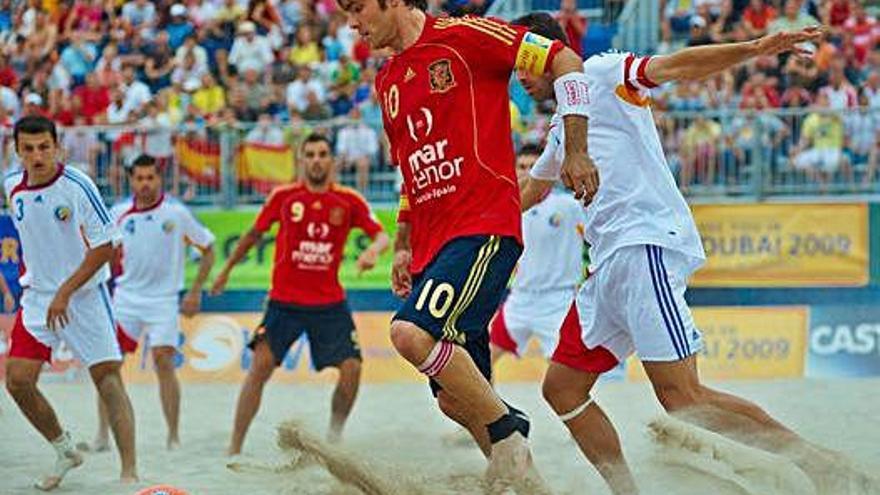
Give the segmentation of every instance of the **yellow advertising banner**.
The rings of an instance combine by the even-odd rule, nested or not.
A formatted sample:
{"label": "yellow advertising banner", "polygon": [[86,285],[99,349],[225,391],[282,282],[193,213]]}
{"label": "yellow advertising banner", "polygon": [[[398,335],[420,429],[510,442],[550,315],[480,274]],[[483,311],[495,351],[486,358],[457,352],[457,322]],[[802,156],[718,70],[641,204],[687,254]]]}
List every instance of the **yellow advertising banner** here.
{"label": "yellow advertising banner", "polygon": [[869,281],[869,265],[868,206],[864,204],[750,204],[746,205],[694,205],[693,210],[708,259],[706,265],[693,276],[691,286],[717,287],[864,286]]}
{"label": "yellow advertising banner", "polygon": [[[692,308],[695,324],[703,332],[704,348],[698,359],[700,377],[711,380],[738,379],[766,379],[802,377],[804,373],[809,315],[809,309],[804,306],[778,306],[774,307],[700,307]],[[627,377],[638,381],[645,379],[644,371],[636,359],[632,358],[627,362]]]}
{"label": "yellow advertising banner", "polygon": [[[260,323],[262,315],[258,313],[205,313],[191,319],[181,318],[182,339],[176,365],[181,381],[191,383],[242,382],[250,364],[251,354],[246,345],[254,328]],[[426,380],[411,365],[398,356],[390,341],[389,330],[392,313],[380,312],[355,312],[354,316],[361,352],[364,359],[362,381],[366,383],[415,382]],[[272,380],[284,383],[330,383],[335,381],[336,372],[330,369],[317,373],[312,366],[307,339],[303,337],[292,346],[280,368],[272,375]],[[533,342],[522,359],[505,358],[498,368],[498,381],[540,381],[547,365],[538,350],[537,342]],[[155,382],[155,375],[149,351],[142,344],[135,355],[127,358],[123,372],[125,380],[132,383]]]}

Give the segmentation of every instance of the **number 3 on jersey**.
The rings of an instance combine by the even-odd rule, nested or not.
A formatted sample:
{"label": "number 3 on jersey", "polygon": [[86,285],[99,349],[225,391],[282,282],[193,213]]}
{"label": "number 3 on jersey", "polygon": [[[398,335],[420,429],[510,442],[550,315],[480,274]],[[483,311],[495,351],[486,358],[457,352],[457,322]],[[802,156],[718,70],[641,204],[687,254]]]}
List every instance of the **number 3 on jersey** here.
{"label": "number 3 on jersey", "polygon": [[455,295],[455,290],[453,286],[446,282],[442,282],[434,286],[434,279],[429,279],[424,285],[415,306],[416,311],[422,311],[427,301],[429,313],[435,318],[439,319],[445,317],[450,308]]}
{"label": "number 3 on jersey", "polygon": [[17,197],[15,201],[16,209],[16,218],[18,221],[22,221],[24,214],[24,204],[23,200],[20,196],[18,199]]}

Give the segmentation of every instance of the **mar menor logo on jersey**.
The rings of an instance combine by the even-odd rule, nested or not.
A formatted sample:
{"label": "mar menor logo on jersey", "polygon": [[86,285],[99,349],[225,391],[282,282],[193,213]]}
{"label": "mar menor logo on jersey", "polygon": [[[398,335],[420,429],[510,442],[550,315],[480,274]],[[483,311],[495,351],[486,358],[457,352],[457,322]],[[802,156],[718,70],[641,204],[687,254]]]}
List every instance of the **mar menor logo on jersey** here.
{"label": "mar menor logo on jersey", "polygon": [[54,214],[56,219],[62,222],[67,222],[72,216],[72,212],[70,208],[66,206],[59,206],[54,210]]}
{"label": "mar menor logo on jersey", "polygon": [[553,227],[558,227],[562,224],[563,216],[560,212],[554,212],[549,218],[549,225]]}
{"label": "mar menor logo on jersey", "polygon": [[441,59],[431,63],[428,67],[430,87],[431,87],[431,93],[444,93],[456,86],[456,82],[451,67],[451,63],[449,59]]}
{"label": "mar menor logo on jersey", "polygon": [[174,231],[176,225],[175,224],[172,220],[166,220],[162,225],[162,229],[166,234]]}
{"label": "mar menor logo on jersey", "polygon": [[135,235],[135,221],[132,217],[125,223],[124,228],[125,232],[126,232],[131,235]]}

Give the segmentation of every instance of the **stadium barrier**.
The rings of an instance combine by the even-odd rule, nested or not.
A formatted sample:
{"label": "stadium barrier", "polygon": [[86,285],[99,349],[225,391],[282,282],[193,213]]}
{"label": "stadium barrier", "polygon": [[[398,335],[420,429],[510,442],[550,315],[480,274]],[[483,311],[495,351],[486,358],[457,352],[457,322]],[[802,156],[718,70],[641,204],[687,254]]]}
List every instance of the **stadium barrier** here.
{"label": "stadium barrier", "polygon": [[[880,118],[880,109],[865,108],[842,110],[808,108],[748,110],[728,108],[723,110],[656,112],[655,121],[670,165],[683,192],[693,201],[734,201],[775,200],[803,196],[832,198],[836,201],[867,196],[876,196],[880,191],[880,184],[877,180],[877,123]],[[667,98],[671,102],[685,97],[670,93]]]}
{"label": "stadium barrier", "polygon": [[[781,109],[755,111],[733,108],[698,112],[656,111],[655,120],[672,172],[691,203],[718,203],[768,201],[828,202],[880,200],[880,181],[876,180],[878,164],[876,122],[880,122],[880,109],[857,109],[842,111],[807,109]],[[110,203],[129,194],[123,167],[141,153],[153,154],[164,164],[168,189],[188,203],[229,208],[261,202],[273,186],[288,182],[297,175],[296,148],[303,137],[313,131],[323,132],[336,142],[341,130],[353,124],[351,120],[339,118],[325,121],[272,124],[265,134],[259,124],[207,125],[192,120],[178,126],[137,125],[72,127],[62,129],[63,159],[90,172]],[[400,185],[399,173],[391,166],[379,121],[365,120],[375,134],[380,151],[371,157],[367,183],[362,192],[373,203],[396,204]],[[515,136],[518,143],[542,139],[548,117],[533,115],[524,119],[524,134]],[[14,166],[11,130],[0,126],[0,171]],[[358,187],[354,165],[344,160],[337,172],[340,183]],[[680,97],[671,93],[666,99],[673,101]]]}
{"label": "stadium barrier", "polygon": [[[139,155],[145,153],[156,157],[163,168],[166,189],[187,203],[230,208],[241,205],[260,203],[273,187],[289,183],[298,175],[296,151],[303,138],[312,132],[321,133],[331,138],[335,145],[342,130],[355,125],[351,119],[338,118],[325,121],[293,124],[222,124],[212,125],[191,121],[180,125],[132,124],[113,126],[74,126],[61,128],[59,138],[62,150],[61,160],[86,172],[93,178],[104,196],[111,204],[130,194],[124,170]],[[389,164],[381,126],[365,124],[375,135],[378,151],[369,157],[370,163],[366,196],[370,201],[390,203],[397,202],[399,187],[397,173]],[[0,170],[4,171],[17,166],[11,129],[0,127]],[[352,160],[340,158],[337,170],[337,180],[352,187],[356,186],[356,170]]]}

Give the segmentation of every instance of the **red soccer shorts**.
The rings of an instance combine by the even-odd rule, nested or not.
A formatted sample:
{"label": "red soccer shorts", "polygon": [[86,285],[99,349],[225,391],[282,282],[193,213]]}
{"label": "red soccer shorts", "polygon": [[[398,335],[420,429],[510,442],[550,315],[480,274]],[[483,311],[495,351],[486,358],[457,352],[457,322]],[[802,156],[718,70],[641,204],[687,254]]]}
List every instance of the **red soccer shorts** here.
{"label": "red soccer shorts", "polygon": [[584,344],[581,338],[581,327],[577,310],[576,304],[573,300],[571,307],[562,324],[560,331],[560,339],[551,361],[588,373],[605,373],[618,365],[618,359],[609,351],[601,346],[589,350]]}

